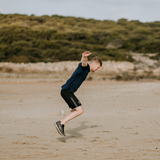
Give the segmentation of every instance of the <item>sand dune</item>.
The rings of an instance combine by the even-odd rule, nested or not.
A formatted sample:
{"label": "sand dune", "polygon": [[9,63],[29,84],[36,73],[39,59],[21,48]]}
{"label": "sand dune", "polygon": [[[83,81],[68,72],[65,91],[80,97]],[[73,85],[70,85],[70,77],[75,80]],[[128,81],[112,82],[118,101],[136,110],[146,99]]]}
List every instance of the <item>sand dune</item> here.
{"label": "sand dune", "polygon": [[[90,80],[109,80],[107,79],[126,80],[124,81],[132,80],[153,79],[160,80],[160,66],[158,62],[150,59],[147,57],[142,56],[139,54],[134,54],[136,60],[137,57],[137,61],[133,63],[129,62],[123,62],[107,61],[103,62],[103,65],[99,71],[93,74],[92,74],[87,78]],[[79,61],[64,61],[66,62],[45,63],[15,63],[1,62],[0,65],[0,78],[49,78],[57,80],[64,80],[68,78],[68,75],[71,75],[75,69],[78,65]]]}

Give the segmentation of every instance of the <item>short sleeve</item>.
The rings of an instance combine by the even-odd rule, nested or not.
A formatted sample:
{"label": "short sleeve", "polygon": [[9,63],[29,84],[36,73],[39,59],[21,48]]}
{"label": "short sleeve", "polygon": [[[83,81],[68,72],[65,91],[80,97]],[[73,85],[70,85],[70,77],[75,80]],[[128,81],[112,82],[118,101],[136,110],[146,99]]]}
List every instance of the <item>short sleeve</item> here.
{"label": "short sleeve", "polygon": [[88,63],[86,64],[88,65],[84,67],[84,65],[83,67],[81,62],[81,68],[84,70],[89,70],[90,68]]}

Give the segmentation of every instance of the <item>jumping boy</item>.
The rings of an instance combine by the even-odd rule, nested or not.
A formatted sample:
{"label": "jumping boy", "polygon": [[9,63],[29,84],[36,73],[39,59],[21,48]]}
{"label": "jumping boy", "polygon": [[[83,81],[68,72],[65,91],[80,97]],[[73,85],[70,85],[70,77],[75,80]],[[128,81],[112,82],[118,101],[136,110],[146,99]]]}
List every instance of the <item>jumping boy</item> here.
{"label": "jumping boy", "polygon": [[94,72],[99,69],[102,65],[102,62],[100,58],[98,57],[94,57],[88,65],[88,57],[91,53],[88,51],[86,51],[82,53],[82,58],[77,68],[72,75],[64,85],[62,86],[61,95],[65,101],[68,105],[71,110],[66,116],[59,121],[55,122],[54,124],[57,130],[60,135],[65,136],[64,127],[67,122],[78,116],[82,114],[83,112],[82,104],[81,103],[74,94],[86,78],[88,74],[90,71]]}

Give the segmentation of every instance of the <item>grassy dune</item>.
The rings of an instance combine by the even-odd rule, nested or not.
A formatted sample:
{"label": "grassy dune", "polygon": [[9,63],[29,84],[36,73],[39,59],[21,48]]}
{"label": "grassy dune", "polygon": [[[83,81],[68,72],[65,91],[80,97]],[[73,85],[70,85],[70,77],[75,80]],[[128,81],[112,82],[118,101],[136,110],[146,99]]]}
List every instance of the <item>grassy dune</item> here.
{"label": "grassy dune", "polygon": [[92,52],[91,58],[96,55],[101,57],[103,61],[111,60],[112,61],[124,61],[133,62],[135,61],[130,52],[145,53],[156,53],[156,55],[151,57],[153,59],[159,60],[160,54],[160,22],[143,23],[138,21],[129,21],[126,19],[119,19],[117,22],[109,20],[100,21],[100,20],[89,19],[70,17],[65,17],[56,15],[50,16],[45,15],[40,17],[34,15],[28,16],[27,15],[11,14],[6,15],[4,14],[0,14],[0,62],[22,62],[26,63],[31,62],[47,62],[70,61],[75,61],[79,60],[83,51],[88,50]]}

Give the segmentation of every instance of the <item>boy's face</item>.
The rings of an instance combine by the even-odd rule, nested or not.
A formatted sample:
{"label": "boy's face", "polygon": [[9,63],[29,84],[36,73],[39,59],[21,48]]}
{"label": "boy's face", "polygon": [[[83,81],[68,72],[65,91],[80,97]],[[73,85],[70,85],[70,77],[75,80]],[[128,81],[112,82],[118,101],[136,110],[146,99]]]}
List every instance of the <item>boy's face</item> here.
{"label": "boy's face", "polygon": [[92,72],[95,72],[96,71],[101,67],[99,63],[92,63],[91,68],[90,68]]}

